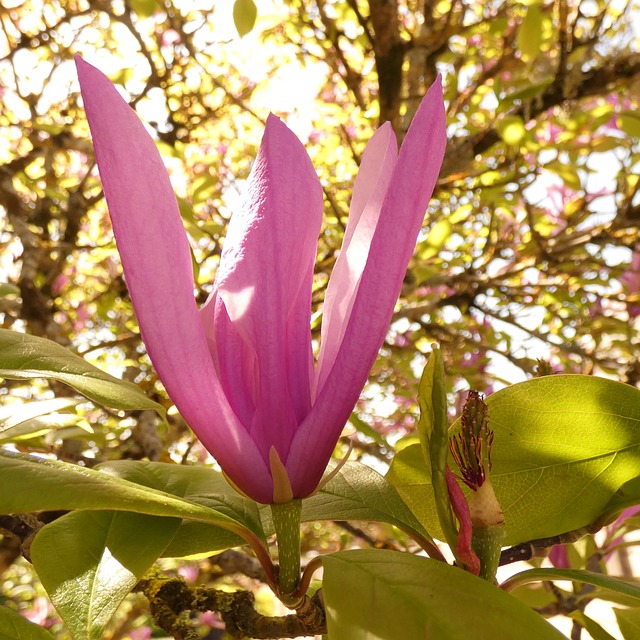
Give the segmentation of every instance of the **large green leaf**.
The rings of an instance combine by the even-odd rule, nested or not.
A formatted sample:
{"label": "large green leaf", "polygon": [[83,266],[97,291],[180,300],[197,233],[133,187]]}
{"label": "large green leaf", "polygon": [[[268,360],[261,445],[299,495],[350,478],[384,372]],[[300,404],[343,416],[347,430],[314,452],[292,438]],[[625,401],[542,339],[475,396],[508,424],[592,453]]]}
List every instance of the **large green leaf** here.
{"label": "large green leaf", "polygon": [[16,612],[5,607],[0,606],[0,640],[52,640],[53,636],[46,630],[32,623]]}
{"label": "large green leaf", "polygon": [[[326,520],[356,520],[390,523],[408,532],[429,539],[428,534],[404,503],[395,488],[374,470],[360,463],[352,462],[346,464],[322,490],[312,497],[303,500],[301,518],[303,522]],[[274,533],[270,509],[267,505],[261,509],[258,517],[256,503],[242,497],[233,490],[220,474],[201,468],[126,461],[99,466],[103,470],[113,470],[126,479],[187,498],[191,501],[225,511],[229,515],[251,525],[253,531],[260,531],[260,515],[266,535]],[[202,523],[185,521],[172,542],[163,553],[167,556],[181,556],[209,552],[242,544],[242,540],[230,533]],[[165,471],[166,466],[171,470],[171,477]]]}
{"label": "large green leaf", "polygon": [[[128,511],[158,516],[184,518],[222,527],[240,535],[247,530],[262,538],[263,534],[256,514],[241,520],[239,515],[246,512],[244,506],[240,509],[231,508],[226,497],[222,500],[216,500],[212,490],[210,496],[205,496],[208,506],[140,484],[134,483],[117,476],[114,464],[104,471],[97,471],[57,461],[46,460],[0,450],[0,513],[14,513],[41,510],[68,510],[75,509]],[[164,474],[168,477],[167,486],[176,490],[184,490],[189,483],[189,473],[206,484],[205,476],[211,475],[212,486],[216,485],[216,473],[204,468],[156,463],[121,462],[124,469],[129,463],[138,475],[154,476],[158,477]],[[152,468],[149,475],[142,470]],[[172,484],[173,477],[179,478]]]}
{"label": "large green leaf", "polygon": [[521,640],[526,637],[541,640],[559,640],[565,638],[541,617],[519,601],[486,581],[445,563],[404,553],[384,550],[357,550],[328,555],[323,558],[324,574],[323,587],[329,634],[331,640],[416,640],[428,638],[452,640],[467,640],[471,637],[475,640]]}
{"label": "large green leaf", "polygon": [[624,639],[627,640],[637,640],[640,636],[640,608],[624,609],[615,608],[614,610],[619,627]]}
{"label": "large green leaf", "polygon": [[164,415],[164,408],[147,397],[136,385],[116,378],[91,365],[79,356],[53,341],[30,335],[0,328],[0,377],[19,379],[47,378],[54,379],[69,385],[88,398],[104,406],[124,410],[149,409]]}
{"label": "large green leaf", "polygon": [[[214,509],[242,522],[252,531],[264,538],[257,504],[234,490],[220,473],[208,468],[141,461],[115,461],[99,465],[98,469],[138,484],[175,495]],[[227,530],[200,522],[185,520],[162,555],[169,557],[180,557],[211,552],[244,544],[240,537]]]}
{"label": "large green leaf", "polygon": [[32,559],[37,572],[55,607],[76,640],[101,640],[106,625],[125,597],[162,552],[174,535],[181,522],[178,518],[164,518],[128,512],[98,511],[80,511],[67,514],[43,528],[34,539],[31,549]]}
{"label": "large green leaf", "polygon": [[302,502],[302,522],[329,520],[352,520],[382,522],[394,525],[408,532],[415,532],[424,538],[430,539],[428,533],[407,507],[393,485],[373,469],[361,463],[349,462],[333,477],[321,491]]}
{"label": "large green leaf", "polygon": [[[640,391],[628,385],[594,377],[571,375],[559,375],[539,378],[515,385],[489,396],[486,400],[489,410],[489,424],[495,435],[492,455],[493,467],[491,476],[495,491],[504,511],[506,524],[505,544],[516,544],[528,540],[553,536],[585,527],[612,509],[611,502],[623,485],[640,475]],[[437,520],[430,479],[418,446],[413,445],[401,451],[395,458],[388,476],[423,525],[437,537],[442,535]]]}

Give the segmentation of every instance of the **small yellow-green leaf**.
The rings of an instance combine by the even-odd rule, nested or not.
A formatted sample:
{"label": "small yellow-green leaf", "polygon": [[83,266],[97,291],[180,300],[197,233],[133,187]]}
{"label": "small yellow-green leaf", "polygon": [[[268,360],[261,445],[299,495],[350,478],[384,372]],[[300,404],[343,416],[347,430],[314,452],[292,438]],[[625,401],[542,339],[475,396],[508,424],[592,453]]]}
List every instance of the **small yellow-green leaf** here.
{"label": "small yellow-green leaf", "polygon": [[640,138],[640,117],[637,113],[630,111],[625,111],[618,116],[618,125],[626,134],[633,138]]}
{"label": "small yellow-green leaf", "polygon": [[423,241],[419,243],[417,250],[419,256],[421,260],[427,260],[437,255],[451,234],[451,223],[447,218],[443,218],[435,223],[429,232],[427,238]]}
{"label": "small yellow-green leaf", "polygon": [[526,135],[526,131],[523,120],[518,116],[506,116],[498,122],[497,129],[500,136],[505,143],[509,145],[515,146],[520,144]]}
{"label": "small yellow-green leaf", "polygon": [[575,190],[580,190],[582,187],[581,179],[577,171],[574,167],[564,164],[558,161],[553,161],[545,165],[545,169],[549,170],[559,176],[567,186]]}
{"label": "small yellow-green leaf", "polygon": [[542,15],[539,4],[532,4],[527,8],[527,12],[519,28],[517,39],[517,45],[522,57],[523,61],[528,62],[535,59],[540,52],[540,47],[543,38],[542,23]]}
{"label": "small yellow-green leaf", "polygon": [[157,0],[130,0],[132,9],[138,17],[142,19],[150,17],[155,12],[158,7]]}
{"label": "small yellow-green leaf", "polygon": [[254,0],[235,0],[233,10],[233,17],[235,25],[239,35],[242,37],[250,32],[254,27],[257,17],[257,9]]}
{"label": "small yellow-green leaf", "polygon": [[20,295],[20,289],[14,285],[6,283],[0,283],[0,297],[15,296]]}

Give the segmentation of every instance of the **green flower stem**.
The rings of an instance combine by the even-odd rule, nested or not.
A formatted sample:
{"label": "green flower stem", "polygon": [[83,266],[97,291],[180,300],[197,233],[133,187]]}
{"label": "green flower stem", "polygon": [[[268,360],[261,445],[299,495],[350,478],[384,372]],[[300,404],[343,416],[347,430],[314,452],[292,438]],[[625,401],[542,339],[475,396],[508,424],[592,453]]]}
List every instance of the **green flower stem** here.
{"label": "green flower stem", "polygon": [[297,600],[295,593],[300,580],[300,527],[302,502],[298,498],[285,503],[274,503],[270,505],[277,538],[279,565],[278,583],[279,591],[278,595],[285,605],[293,604],[292,600]]}
{"label": "green flower stem", "polygon": [[480,577],[492,583],[496,583],[496,574],[499,564],[501,552],[501,547],[505,534],[505,529],[504,524],[487,528],[473,528],[471,547],[478,557],[480,561]]}
{"label": "green flower stem", "polygon": [[480,577],[492,583],[496,583],[496,574],[499,563],[502,543],[505,535],[504,517],[502,509],[497,499],[490,479],[488,479],[469,497],[469,504],[472,527],[472,536],[471,547],[480,560]]}

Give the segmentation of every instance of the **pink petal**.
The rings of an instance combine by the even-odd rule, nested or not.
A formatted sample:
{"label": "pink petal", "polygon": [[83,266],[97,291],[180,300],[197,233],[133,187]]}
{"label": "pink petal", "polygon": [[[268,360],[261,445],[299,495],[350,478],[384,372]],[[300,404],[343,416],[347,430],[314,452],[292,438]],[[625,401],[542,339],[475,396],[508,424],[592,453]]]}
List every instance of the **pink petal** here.
{"label": "pink petal", "polygon": [[377,226],[382,205],[397,158],[397,141],[390,123],[385,123],[372,137],[366,148],[354,187],[348,222],[341,251],[334,267],[325,297],[322,322],[321,345],[314,391],[314,396],[321,390],[334,362],[347,327],[347,320],[351,312],[368,256],[373,236]]}
{"label": "pink petal", "polygon": [[310,414],[296,434],[286,466],[294,489],[301,495],[315,488],[330,457],[336,441],[360,394],[386,334],[402,284],[443,159],[446,141],[445,118],[441,83],[439,79],[429,90],[416,114],[403,144],[386,193],[364,271],[354,300],[337,356]]}
{"label": "pink petal", "polygon": [[473,532],[472,527],[470,511],[468,503],[464,494],[457,482],[453,473],[447,465],[446,470],[446,481],[449,497],[453,511],[459,523],[459,528],[456,546],[454,553],[457,560],[465,564],[469,571],[475,575],[479,575],[480,571],[480,560],[474,551],[471,546]]}
{"label": "pink petal", "polygon": [[558,544],[553,546],[550,551],[548,556],[550,561],[554,567],[567,569],[570,568],[570,564],[568,556],[567,549],[566,545],[562,544]]}
{"label": "pink petal", "polygon": [[228,397],[240,396],[241,414],[264,459],[268,460],[270,448],[274,446],[282,460],[286,460],[291,440],[299,424],[310,409],[310,375],[312,364],[310,322],[312,282],[318,235],[322,220],[322,189],[306,151],[294,134],[272,114],[268,120],[260,150],[249,179],[245,205],[231,218],[213,293],[206,307],[214,306],[214,325],[207,319],[206,331],[210,341],[215,343],[218,371]]}
{"label": "pink petal", "polygon": [[77,68],[103,186],[126,279],[147,351],[168,393],[189,425],[237,485],[253,497],[269,503],[272,491],[270,474],[248,433],[240,424],[224,397],[215,372],[193,294],[193,275],[190,249],[170,182],[155,144],[132,109],[122,99],[113,84],[99,71],[76,56]]}

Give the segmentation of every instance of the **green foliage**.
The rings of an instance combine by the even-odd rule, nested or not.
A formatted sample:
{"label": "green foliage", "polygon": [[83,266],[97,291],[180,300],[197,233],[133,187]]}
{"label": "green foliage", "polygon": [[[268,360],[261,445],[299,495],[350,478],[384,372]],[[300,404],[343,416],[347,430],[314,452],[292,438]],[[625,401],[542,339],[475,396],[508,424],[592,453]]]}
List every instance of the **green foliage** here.
{"label": "green foliage", "polygon": [[640,632],[640,608],[634,608],[632,609],[615,609],[615,614],[622,633],[624,640],[632,640],[637,637]]}
{"label": "green foliage", "polygon": [[43,584],[57,610],[76,640],[102,640],[105,627],[123,600],[172,539],[181,521],[176,518],[161,518],[134,513],[103,511],[76,511],[68,514],[46,526],[36,536],[31,549],[33,563]]}
{"label": "green foliage", "polygon": [[0,606],[0,640],[50,640],[54,637],[48,631],[37,625],[30,622],[20,614],[6,607]]}
{"label": "green foliage", "polygon": [[[505,543],[511,545],[534,539],[554,536],[585,527],[610,512],[609,503],[624,485],[640,473],[637,450],[640,445],[640,393],[632,387],[604,379],[584,376],[548,376],[518,384],[491,395],[486,400],[489,410],[489,424],[494,433],[491,476],[496,495],[504,511],[506,532]],[[425,468],[419,446],[413,445],[399,452],[387,476],[431,535],[439,537],[440,533],[429,473]]]}
{"label": "green foliage", "polygon": [[449,498],[445,474],[449,454],[448,441],[448,420],[444,365],[440,349],[434,348],[425,368],[420,383],[418,397],[420,408],[420,417],[417,428],[426,471],[430,471],[432,491],[440,526],[447,542],[453,550],[456,545],[457,531]]}
{"label": "green foliage", "polygon": [[401,528],[410,535],[415,532],[422,537],[430,539],[427,532],[404,503],[395,488],[377,472],[365,465],[357,463],[346,463],[336,475],[320,491],[303,502],[302,521],[331,520],[335,519],[358,520],[389,523]]}
{"label": "green foliage", "polygon": [[51,378],[69,385],[90,399],[105,406],[124,410],[141,409],[152,409],[164,415],[163,407],[149,399],[137,386],[114,377],[98,369],[60,345],[46,339],[17,332],[0,329],[0,376],[7,378],[22,379]]}
{"label": "green foliage", "polygon": [[[114,464],[116,471],[109,472],[110,468],[100,472],[57,461],[47,460],[0,451],[0,480],[4,490],[0,496],[0,513],[18,513],[27,511],[84,509],[95,510],[121,510],[156,516],[191,519],[222,527],[238,533],[247,529],[259,536],[263,536],[257,515],[257,506],[235,493],[230,502],[227,497],[205,496],[202,504],[147,486],[129,481],[118,476],[118,467],[128,467],[126,462]],[[137,463],[134,476],[151,477],[154,483],[166,482],[167,486],[177,492],[187,492],[192,474],[201,483],[204,475],[216,473],[203,468],[182,467],[157,463],[149,470],[150,463]],[[212,485],[216,486],[213,476]]]}
{"label": "green foliage", "polygon": [[415,640],[432,637],[450,640],[467,639],[472,628],[474,639],[487,640],[497,637],[516,640],[532,636],[540,640],[564,638],[559,632],[523,604],[494,586],[457,568],[432,560],[389,551],[360,550],[328,555],[322,560],[325,568],[324,589],[330,638],[337,640],[357,640],[374,637],[383,640],[396,640],[400,629],[404,638]]}
{"label": "green foliage", "polygon": [[[59,411],[74,408],[80,403],[74,398],[57,397],[51,400],[44,400],[10,406],[0,410],[0,443],[34,437],[50,431],[51,429],[74,425],[79,423],[77,413],[58,413]],[[87,427],[88,432],[92,430]]]}
{"label": "green foliage", "polygon": [[509,590],[519,585],[525,584],[532,581],[551,580],[570,580],[576,582],[586,583],[606,589],[640,600],[640,586],[635,584],[595,572],[566,569],[545,569],[532,569],[517,574],[505,581],[502,585],[503,589]]}

